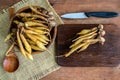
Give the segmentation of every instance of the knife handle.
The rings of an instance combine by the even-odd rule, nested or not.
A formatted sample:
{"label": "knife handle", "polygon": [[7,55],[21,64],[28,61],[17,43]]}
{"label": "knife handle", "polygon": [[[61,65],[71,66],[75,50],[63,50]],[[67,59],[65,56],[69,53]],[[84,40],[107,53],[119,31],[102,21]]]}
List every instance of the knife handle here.
{"label": "knife handle", "polygon": [[86,16],[89,17],[91,16],[104,18],[109,18],[118,16],[119,14],[115,12],[85,12]]}

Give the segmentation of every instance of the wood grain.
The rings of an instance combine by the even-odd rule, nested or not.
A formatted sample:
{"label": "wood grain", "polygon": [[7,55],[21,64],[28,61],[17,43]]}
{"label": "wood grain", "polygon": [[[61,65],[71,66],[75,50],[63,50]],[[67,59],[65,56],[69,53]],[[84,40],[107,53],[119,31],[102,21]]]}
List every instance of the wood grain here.
{"label": "wood grain", "polygon": [[[47,76],[40,80],[49,80],[47,79],[52,80],[120,80],[119,78],[120,72],[120,67],[119,65],[115,67],[63,67],[57,71],[54,72]],[[86,1],[82,0],[49,0],[52,4],[54,8],[59,15],[69,12],[87,11],[104,11],[102,10],[111,11],[115,11],[120,13],[120,4],[119,6],[120,0],[84,0]],[[68,20],[64,19],[62,20],[66,23],[64,24],[96,24],[100,23],[105,24],[115,24],[118,28],[120,24],[119,19],[120,21],[120,17],[112,18],[108,19],[98,18],[91,17],[91,18],[83,20]]]}
{"label": "wood grain", "polygon": [[[60,67],[62,68],[52,73],[41,79],[40,80],[71,80],[120,80],[120,66],[115,66],[117,67],[73,67]],[[87,11],[100,10],[115,11],[120,13],[120,0],[49,0],[53,7],[59,15],[63,14],[67,12],[71,12],[76,11],[74,12],[83,11]],[[100,23],[109,24],[114,24],[119,27],[120,24],[119,19],[120,21],[120,17],[112,18],[108,19],[98,18],[91,17],[91,18],[83,20],[69,20],[63,19],[63,21],[67,24],[96,24]],[[6,8],[11,5],[21,0],[0,0],[0,9]]]}
{"label": "wood grain", "polygon": [[[106,35],[104,37],[106,40],[104,45],[102,45],[98,43],[94,44],[89,46],[86,50],[79,53],[75,52],[73,54],[66,58],[67,57],[57,57],[57,63],[62,66],[69,67],[115,67],[119,65],[120,63],[120,49],[119,51],[120,45],[119,46],[120,42],[120,28],[114,25],[108,25],[110,24],[106,25],[108,24],[104,25],[104,30],[106,31]],[[69,47],[72,43],[72,40],[75,39],[76,34],[82,30],[85,29],[89,29],[96,26],[96,27],[99,25],[95,24],[66,24],[64,25],[60,25],[58,28],[58,30],[56,42],[56,48],[57,56],[58,56],[62,55],[66,53],[70,50]],[[63,34],[60,33],[65,33]]]}
{"label": "wood grain", "polygon": [[[106,1],[102,0],[85,0],[87,1],[81,0],[54,0],[52,3],[52,0],[51,1],[51,3],[54,4],[53,6],[58,14],[60,15],[66,13],[71,12],[75,12],[86,11],[84,12],[93,11],[115,11],[120,13],[120,6],[119,4],[120,0],[113,0],[115,1],[111,0],[104,0]],[[100,24],[98,23],[107,24],[111,24],[109,23],[114,24],[120,25],[120,23],[117,21],[120,19],[120,15],[119,17],[111,18],[108,19],[104,18],[100,18],[90,17],[89,19],[85,19],[79,20],[81,19],[75,20],[73,20],[63,19],[64,22],[68,24],[74,24],[72,23],[77,24]]]}

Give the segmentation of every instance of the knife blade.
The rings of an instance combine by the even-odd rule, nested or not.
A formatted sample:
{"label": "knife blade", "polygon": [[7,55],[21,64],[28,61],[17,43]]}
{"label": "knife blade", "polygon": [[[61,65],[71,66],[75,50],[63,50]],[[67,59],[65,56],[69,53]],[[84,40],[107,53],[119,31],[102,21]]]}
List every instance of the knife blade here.
{"label": "knife blade", "polygon": [[61,15],[61,18],[74,19],[82,19],[90,17],[95,17],[108,18],[116,17],[120,14],[116,12],[79,12],[77,13],[69,13]]}

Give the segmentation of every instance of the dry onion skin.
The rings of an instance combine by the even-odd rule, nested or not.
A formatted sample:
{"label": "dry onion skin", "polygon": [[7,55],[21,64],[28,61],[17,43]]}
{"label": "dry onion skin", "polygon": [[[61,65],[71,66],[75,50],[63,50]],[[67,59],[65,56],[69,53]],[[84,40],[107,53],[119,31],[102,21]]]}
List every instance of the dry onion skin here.
{"label": "dry onion skin", "polygon": [[10,30],[8,35],[5,39],[4,42],[5,40],[5,42],[9,40],[10,43],[15,43],[15,47],[16,45],[20,50],[20,51],[24,57],[30,60],[33,60],[32,52],[41,51],[41,52],[44,51],[49,51],[47,52],[51,53],[47,48],[48,44],[49,45],[51,41],[51,37],[50,33],[53,26],[54,28],[56,25],[55,18],[54,20],[53,12],[50,12],[45,9],[41,7],[35,6],[29,6],[27,9],[22,11],[23,12],[16,13],[12,20],[12,22],[10,26]]}

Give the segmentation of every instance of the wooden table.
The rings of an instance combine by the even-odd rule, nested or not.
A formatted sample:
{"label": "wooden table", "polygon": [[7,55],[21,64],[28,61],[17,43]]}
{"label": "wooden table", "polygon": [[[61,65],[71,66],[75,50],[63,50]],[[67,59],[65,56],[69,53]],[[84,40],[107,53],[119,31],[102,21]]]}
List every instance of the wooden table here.
{"label": "wooden table", "polygon": [[[52,73],[41,79],[42,80],[120,80],[120,67],[118,66],[116,67],[62,67],[58,70]],[[120,0],[49,0],[51,4],[59,15],[69,12],[88,11],[116,11],[120,13]],[[118,26],[120,25],[120,17],[112,18],[108,19],[98,18],[91,17],[91,18],[83,20],[67,20],[63,19],[63,20],[65,23],[66,24],[96,24],[100,23],[105,24],[114,24]],[[0,9],[6,8],[11,5],[21,0],[0,0]]]}

